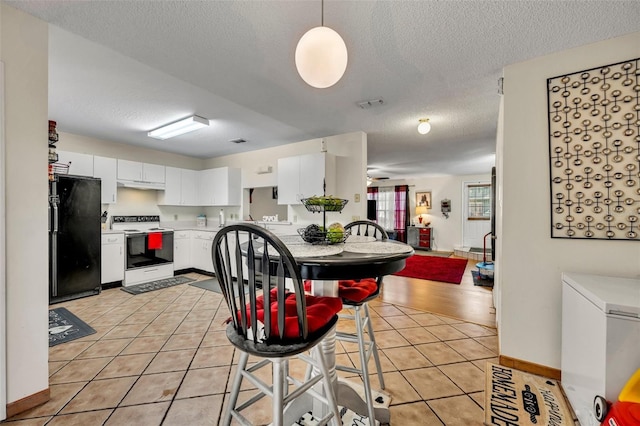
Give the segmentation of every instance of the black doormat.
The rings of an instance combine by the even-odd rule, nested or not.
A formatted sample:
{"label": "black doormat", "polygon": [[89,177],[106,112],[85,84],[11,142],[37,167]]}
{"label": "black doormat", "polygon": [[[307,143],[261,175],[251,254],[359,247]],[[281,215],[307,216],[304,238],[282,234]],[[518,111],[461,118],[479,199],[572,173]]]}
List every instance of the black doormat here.
{"label": "black doormat", "polygon": [[[218,281],[214,278],[210,279],[189,283],[189,285],[193,286],[218,293],[218,294],[222,294],[220,286]],[[248,286],[246,283],[244,286],[246,294],[248,291]]]}
{"label": "black doormat", "polygon": [[174,276],[176,277],[167,278],[140,284],[125,287],[123,286],[121,290],[135,295],[165,288],[194,281],[194,279],[182,276]]}
{"label": "black doormat", "polygon": [[481,278],[478,271],[471,271],[472,273],[474,285],[478,286],[493,287],[494,283],[493,278]]}
{"label": "black doormat", "polygon": [[64,307],[60,307],[49,310],[49,347],[53,346],[83,337],[96,333],[95,330]]}

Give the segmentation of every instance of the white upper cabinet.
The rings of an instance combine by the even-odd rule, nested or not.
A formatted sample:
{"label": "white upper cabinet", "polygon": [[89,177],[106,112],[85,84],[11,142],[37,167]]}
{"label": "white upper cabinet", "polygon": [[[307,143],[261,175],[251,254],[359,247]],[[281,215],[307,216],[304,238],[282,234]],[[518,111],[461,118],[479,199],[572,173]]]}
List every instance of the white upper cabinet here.
{"label": "white upper cabinet", "polygon": [[200,171],[198,177],[198,205],[205,206],[233,206],[241,204],[242,189],[241,188],[241,169],[237,168],[223,167],[219,168],[209,169]]}
{"label": "white upper cabinet", "polygon": [[143,181],[147,182],[156,183],[165,183],[165,166],[161,165],[142,163]]}
{"label": "white upper cabinet", "polygon": [[94,177],[94,162],[93,155],[73,152],[62,151],[58,150],[57,152],[58,156],[58,163],[69,165],[69,170],[67,174],[91,177]]}
{"label": "white upper cabinet", "polygon": [[198,193],[197,188],[197,183],[198,171],[193,170],[183,169],[181,172],[181,200],[183,205],[187,205],[194,206],[198,205],[198,201],[197,197]]}
{"label": "white upper cabinet", "polygon": [[93,158],[93,176],[101,179],[101,204],[112,204],[117,202],[117,160],[114,158],[95,156]]}
{"label": "white upper cabinet", "polygon": [[[336,186],[335,179],[335,156],[321,151],[320,153],[308,154],[298,156],[288,157],[278,159],[278,172],[277,176],[278,188],[278,204],[301,204],[301,199],[313,196],[330,195],[335,195]],[[324,187],[326,181],[326,191]]]}
{"label": "white upper cabinet", "polygon": [[165,183],[165,166],[118,159],[117,162],[117,179],[121,181],[127,181],[148,183],[161,185]]}
{"label": "white upper cabinet", "polygon": [[165,186],[164,191],[158,193],[158,203],[162,205],[174,205],[193,206],[197,205],[197,171],[171,167],[165,167]]}

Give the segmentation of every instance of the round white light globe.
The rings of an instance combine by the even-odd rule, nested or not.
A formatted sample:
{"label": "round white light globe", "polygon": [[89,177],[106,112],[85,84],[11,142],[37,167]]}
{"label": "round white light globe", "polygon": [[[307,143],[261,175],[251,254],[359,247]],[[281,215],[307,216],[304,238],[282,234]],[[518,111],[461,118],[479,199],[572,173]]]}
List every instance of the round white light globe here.
{"label": "round white light globe", "polygon": [[311,86],[317,88],[326,88],[332,86],[340,80],[346,70],[348,58],[346,46],[340,35],[332,29],[327,27],[322,26],[313,28],[304,34],[298,43],[295,53],[295,61],[298,72],[304,81]]}
{"label": "round white light globe", "polygon": [[431,129],[431,125],[427,122],[421,122],[418,126],[418,128],[417,129],[420,134],[427,134]]}

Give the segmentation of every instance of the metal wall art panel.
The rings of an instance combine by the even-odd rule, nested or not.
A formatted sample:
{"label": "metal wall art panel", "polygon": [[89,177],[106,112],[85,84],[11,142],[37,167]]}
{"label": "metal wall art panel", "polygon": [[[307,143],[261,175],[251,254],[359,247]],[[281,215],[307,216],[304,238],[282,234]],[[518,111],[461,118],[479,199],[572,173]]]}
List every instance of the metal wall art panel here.
{"label": "metal wall art panel", "polygon": [[640,58],[547,79],[548,92],[551,204],[551,237],[557,238],[623,240],[640,241]]}

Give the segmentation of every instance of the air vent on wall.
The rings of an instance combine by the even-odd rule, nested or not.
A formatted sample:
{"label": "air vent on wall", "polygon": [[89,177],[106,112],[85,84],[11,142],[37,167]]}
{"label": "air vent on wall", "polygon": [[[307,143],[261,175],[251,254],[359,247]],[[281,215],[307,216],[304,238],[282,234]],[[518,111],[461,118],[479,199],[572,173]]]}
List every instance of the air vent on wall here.
{"label": "air vent on wall", "polygon": [[248,142],[244,139],[240,138],[237,139],[234,139],[229,141],[229,142],[237,144]]}

